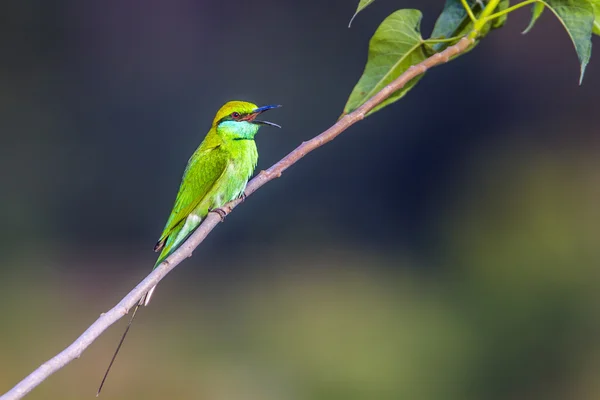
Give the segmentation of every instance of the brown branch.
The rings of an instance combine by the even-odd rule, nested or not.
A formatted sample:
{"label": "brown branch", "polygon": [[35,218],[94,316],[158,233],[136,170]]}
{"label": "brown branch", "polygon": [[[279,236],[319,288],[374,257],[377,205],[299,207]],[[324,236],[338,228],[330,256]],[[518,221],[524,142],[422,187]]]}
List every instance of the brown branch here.
{"label": "brown branch", "polygon": [[[180,263],[192,255],[193,251],[217,225],[221,220],[217,213],[210,213],[199,227],[182,246],[154,270],[115,306],[107,312],[102,314],[83,334],[64,350],[43,364],[1,397],[0,400],[14,400],[22,398],[51,375],[81,355],[83,351],[109,327],[125,315],[151,287],[155,285]],[[433,67],[449,61],[453,57],[464,52],[474,43],[474,39],[462,38],[458,43],[430,57],[416,65],[412,66],[399,77],[376,94],[356,110],[343,116],[331,127],[312,139],[303,143],[267,170],[261,172],[248,183],[245,193],[249,196],[268,182],[281,176],[284,171],[297,162],[307,154],[331,141],[352,125],[364,118],[366,114],[394,93],[404,87],[409,81]],[[242,201],[238,199],[229,203],[222,208],[227,215]]]}

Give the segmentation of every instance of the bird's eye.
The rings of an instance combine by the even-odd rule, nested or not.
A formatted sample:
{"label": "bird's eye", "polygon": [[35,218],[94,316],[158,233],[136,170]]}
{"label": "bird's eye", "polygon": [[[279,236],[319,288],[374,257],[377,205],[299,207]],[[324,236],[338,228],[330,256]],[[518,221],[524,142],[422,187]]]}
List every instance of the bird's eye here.
{"label": "bird's eye", "polygon": [[234,112],[231,114],[232,118],[236,119],[240,118],[240,114],[238,112]]}

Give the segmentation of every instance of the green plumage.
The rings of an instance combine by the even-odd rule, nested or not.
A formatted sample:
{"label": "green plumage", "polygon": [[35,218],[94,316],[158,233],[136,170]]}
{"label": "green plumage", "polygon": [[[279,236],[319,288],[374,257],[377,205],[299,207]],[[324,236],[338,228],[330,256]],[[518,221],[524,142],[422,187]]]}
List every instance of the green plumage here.
{"label": "green plumage", "polygon": [[164,259],[170,255],[201,222],[211,209],[218,208],[241,195],[249,178],[254,170],[258,157],[256,146],[254,140],[223,140],[211,129],[209,134],[192,156],[188,162],[173,209],[168,219],[162,234],[157,244],[157,250],[163,247],[155,266],[159,265]]}
{"label": "green plumage", "polygon": [[[263,112],[280,106],[270,106],[258,107],[252,103],[237,101],[232,101],[225,104],[218,112],[206,137],[188,161],[173,208],[154,250],[160,253],[154,267],[158,266],[170,255],[179,248],[200,224],[210,211],[220,208],[228,202],[243,195],[247,183],[255,168],[258,158],[258,154],[254,138],[261,125],[279,126],[273,123],[255,119]],[[97,393],[99,394],[140,306],[148,304],[155,288],[154,286],[138,303],[134,309],[126,329],[106,371]]]}
{"label": "green plumage", "polygon": [[[256,120],[256,116],[265,111],[276,106],[269,106],[258,108],[255,104],[238,101],[233,101],[225,104],[218,112],[206,137],[188,161],[173,208],[162,233],[155,247],[155,251],[160,252],[155,268],[177,249],[200,224],[210,211],[221,207],[228,202],[241,196],[258,160],[258,154],[254,138],[261,125],[276,125],[268,122]],[[141,301],[147,305],[153,292],[153,287]]]}

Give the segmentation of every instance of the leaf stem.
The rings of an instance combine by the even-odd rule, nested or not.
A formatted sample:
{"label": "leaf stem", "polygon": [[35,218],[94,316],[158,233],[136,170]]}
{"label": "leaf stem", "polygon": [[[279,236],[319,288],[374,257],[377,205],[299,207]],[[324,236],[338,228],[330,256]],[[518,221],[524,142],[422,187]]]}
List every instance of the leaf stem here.
{"label": "leaf stem", "polygon": [[[501,1],[502,0],[490,0],[489,2],[482,12],[479,21],[486,19],[487,19],[498,6]],[[486,23],[484,22],[480,24],[483,26]]]}
{"label": "leaf stem", "polygon": [[475,23],[477,22],[477,19],[474,14],[471,8],[467,2],[466,0],[461,0],[461,2],[467,13],[472,22]]}
{"label": "leaf stem", "polygon": [[485,18],[487,19],[486,23],[494,19],[502,16],[518,9],[525,6],[540,1],[538,0],[527,0],[513,6],[499,12],[492,14]]}
{"label": "leaf stem", "polygon": [[[489,21],[489,17],[498,6],[501,0],[490,0],[489,2],[483,10],[481,14],[479,19],[474,21],[474,26],[472,30],[467,37],[471,39],[475,39],[479,34],[479,33],[483,28]],[[465,0],[461,0],[464,7]]]}
{"label": "leaf stem", "polygon": [[[452,37],[443,39],[424,39],[422,42],[426,44],[446,43],[456,41],[462,38],[464,36],[454,36],[456,37]],[[534,0],[536,1],[538,0]]]}

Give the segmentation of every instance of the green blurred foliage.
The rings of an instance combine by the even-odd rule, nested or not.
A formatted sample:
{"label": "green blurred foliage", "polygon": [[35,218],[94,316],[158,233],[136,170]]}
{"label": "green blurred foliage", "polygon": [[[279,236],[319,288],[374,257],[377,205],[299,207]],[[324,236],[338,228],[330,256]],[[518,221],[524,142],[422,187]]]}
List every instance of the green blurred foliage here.
{"label": "green blurred foliage", "polygon": [[[557,20],[543,17],[524,39],[517,28],[526,25],[530,15],[524,10],[468,55],[431,72],[405,99],[369,118],[253,196],[221,225],[192,257],[161,283],[151,307],[142,309],[101,395],[107,399],[324,399],[461,399],[600,399],[600,299],[599,290],[600,171],[597,109],[598,66],[591,62],[583,87],[576,87],[572,73],[577,64],[569,40]],[[347,29],[346,0],[326,9],[321,3],[275,2],[258,7],[242,1],[227,9],[206,11],[202,2],[154,2],[139,9],[71,1],[61,9],[48,2],[11,2],[12,10],[0,14],[8,34],[0,36],[12,54],[2,59],[0,100],[3,245],[0,269],[0,393],[69,344],[145,275],[155,260],[151,248],[171,206],[182,167],[221,100],[255,93],[259,100],[280,102],[285,134],[260,139],[261,168],[333,122],[364,64],[366,44],[380,22],[399,6],[394,2],[379,2]],[[80,357],[34,390],[28,399],[92,399],[126,322],[121,320]],[[423,8],[424,26],[431,28],[442,4],[437,0],[408,5]],[[238,73],[240,52],[257,60]],[[261,37],[261,45],[240,46],[240,37]]]}
{"label": "green blurred foliage", "polygon": [[[600,392],[596,377],[600,371],[600,295],[597,289],[600,227],[598,142],[569,144],[547,142],[544,146],[520,140],[518,132],[499,143],[490,143],[464,162],[462,187],[441,189],[436,220],[438,269],[414,268],[416,261],[399,254],[391,256],[339,246],[308,249],[278,245],[261,268],[238,279],[210,277],[176,290],[164,283],[160,298],[141,313],[102,396],[113,399],[139,398],[274,399],[534,399],[597,399]],[[85,295],[52,280],[23,291],[16,274],[13,289],[2,291],[3,339],[1,343],[0,386],[7,387],[27,371],[65,345],[93,319],[93,309],[72,307]],[[31,399],[74,399],[92,395],[124,324],[119,325],[102,338],[82,357],[32,393]],[[96,293],[87,304],[107,304],[106,295]],[[548,138],[568,125],[547,126]]]}

